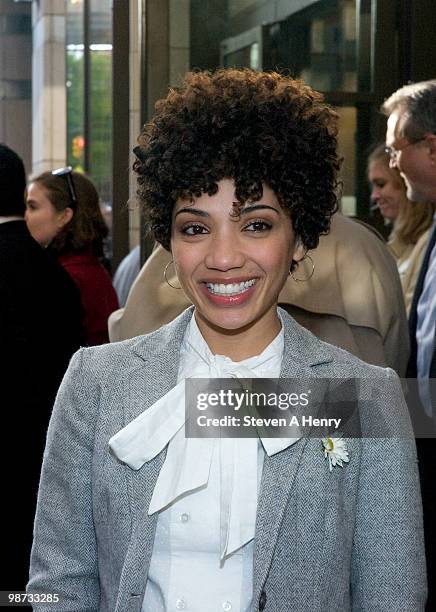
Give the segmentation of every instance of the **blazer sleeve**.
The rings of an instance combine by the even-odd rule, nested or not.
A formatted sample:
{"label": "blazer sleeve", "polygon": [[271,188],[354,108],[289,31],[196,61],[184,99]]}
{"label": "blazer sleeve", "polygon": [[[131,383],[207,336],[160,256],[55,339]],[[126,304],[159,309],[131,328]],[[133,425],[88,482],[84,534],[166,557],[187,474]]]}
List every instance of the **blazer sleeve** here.
{"label": "blazer sleeve", "polygon": [[353,546],[351,574],[352,608],[354,612],[391,612],[396,609],[405,612],[424,612],[427,590],[421,498],[417,462],[416,447],[407,408],[398,377],[392,370],[386,369],[386,378],[379,392],[378,407],[383,417],[385,431],[392,431],[392,436],[381,438],[367,438],[362,440],[363,447],[360,470],[359,489]]}
{"label": "blazer sleeve", "polygon": [[92,390],[90,367],[85,364],[89,349],[82,349],[74,355],[58,393],[49,427],[39,490],[30,567],[30,578],[27,588],[28,593],[56,593],[60,599],[57,604],[33,603],[33,609],[42,612],[90,611],[98,610],[100,596],[97,566],[96,540],[93,523],[91,469],[94,439],[94,432],[98,406],[96,395]]}

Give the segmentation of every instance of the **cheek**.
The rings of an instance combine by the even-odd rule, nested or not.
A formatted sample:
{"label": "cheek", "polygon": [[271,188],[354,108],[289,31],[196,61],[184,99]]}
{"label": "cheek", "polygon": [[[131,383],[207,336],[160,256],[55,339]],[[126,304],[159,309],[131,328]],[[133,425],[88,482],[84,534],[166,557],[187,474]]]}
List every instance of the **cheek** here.
{"label": "cheek", "polygon": [[180,282],[186,282],[194,272],[201,260],[201,256],[199,254],[197,249],[178,248],[176,244],[172,244],[172,257]]}
{"label": "cheek", "polygon": [[29,212],[29,219],[35,223],[42,226],[45,225],[52,225],[54,222],[55,216],[54,212],[47,207],[42,207],[35,210]]}
{"label": "cheek", "polygon": [[46,241],[50,241],[54,239],[59,232],[59,228],[57,216],[50,211],[41,211],[41,213],[36,221],[35,226],[38,232]]}
{"label": "cheek", "polygon": [[41,211],[41,213],[38,218],[38,224],[41,228],[45,228],[47,230],[52,229],[55,224],[55,220],[53,215],[50,214],[46,211]]}
{"label": "cheek", "polygon": [[281,274],[286,275],[289,271],[292,259],[293,259],[294,241],[290,238],[280,239],[269,245],[266,244],[256,249],[253,256],[259,263],[266,271],[274,273],[279,281]]}
{"label": "cheek", "polygon": [[402,195],[402,191],[396,187],[392,187],[390,190],[390,194],[395,203],[399,203],[401,201]]}
{"label": "cheek", "polygon": [[25,214],[25,219],[29,226],[37,228],[41,224],[39,211],[35,211],[27,210]]}

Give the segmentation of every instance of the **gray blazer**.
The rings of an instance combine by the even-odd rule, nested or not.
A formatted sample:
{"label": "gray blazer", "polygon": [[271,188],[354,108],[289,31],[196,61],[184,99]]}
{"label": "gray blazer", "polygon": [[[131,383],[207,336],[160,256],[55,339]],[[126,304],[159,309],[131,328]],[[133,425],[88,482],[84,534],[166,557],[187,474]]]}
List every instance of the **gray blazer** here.
{"label": "gray blazer", "polygon": [[[170,324],[150,334],[119,343],[80,350],[73,359],[61,387],[50,424],[40,486],[28,589],[29,593],[59,593],[59,604],[33,605],[35,610],[60,611],[140,612],[153,545],[157,517],[146,514],[166,451],[135,472],[109,453],[108,439],[176,384],[180,345],[193,309],[188,309]],[[272,457],[265,456],[257,516],[254,561],[254,609],[272,612],[371,611],[418,612],[425,609],[426,583],[421,507],[414,439],[348,439],[349,464],[329,470],[318,439],[303,439]],[[369,366],[344,351],[320,341],[281,310],[286,341],[281,377],[363,377],[380,394],[379,409],[404,420],[410,426],[398,379],[392,370]]]}

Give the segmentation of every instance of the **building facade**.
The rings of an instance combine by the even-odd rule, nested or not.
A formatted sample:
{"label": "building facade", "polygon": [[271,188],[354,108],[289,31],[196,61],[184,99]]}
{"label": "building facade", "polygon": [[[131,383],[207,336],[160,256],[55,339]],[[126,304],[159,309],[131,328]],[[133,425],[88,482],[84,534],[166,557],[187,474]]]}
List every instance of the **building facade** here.
{"label": "building facade", "polygon": [[32,161],[32,36],[31,3],[17,3],[12,0],[4,0],[0,5],[0,142],[6,143],[20,154],[24,161],[26,168],[30,169]]}

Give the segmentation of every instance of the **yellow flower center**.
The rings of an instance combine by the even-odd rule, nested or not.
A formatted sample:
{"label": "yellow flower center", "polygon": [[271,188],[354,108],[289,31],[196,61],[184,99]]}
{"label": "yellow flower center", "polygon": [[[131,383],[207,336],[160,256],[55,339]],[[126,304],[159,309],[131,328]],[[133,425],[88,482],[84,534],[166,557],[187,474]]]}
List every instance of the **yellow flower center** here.
{"label": "yellow flower center", "polygon": [[333,451],[334,447],[334,443],[332,439],[333,438],[327,438],[327,441],[326,450],[329,452]]}

